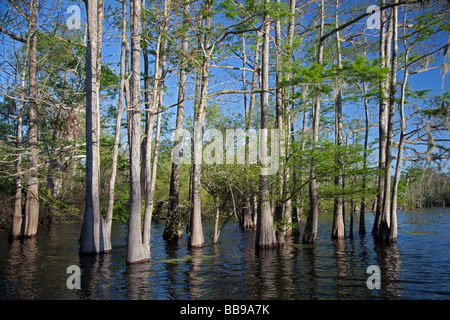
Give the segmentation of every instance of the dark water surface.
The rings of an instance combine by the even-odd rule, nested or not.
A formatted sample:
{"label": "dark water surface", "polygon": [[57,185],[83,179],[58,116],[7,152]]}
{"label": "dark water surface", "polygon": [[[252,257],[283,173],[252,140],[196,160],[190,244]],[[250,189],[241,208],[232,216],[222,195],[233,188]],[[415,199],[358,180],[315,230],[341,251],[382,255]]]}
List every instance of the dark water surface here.
{"label": "dark water surface", "polygon": [[[362,238],[355,231],[355,238],[337,242],[330,240],[331,226],[329,218],[322,217],[319,226],[319,237],[316,245],[303,245],[292,239],[283,249],[254,252],[254,231],[242,232],[234,222],[229,222],[221,234],[218,246],[212,246],[210,238],[212,225],[204,225],[206,248],[194,251],[187,250],[186,238],[178,245],[168,245],[162,238],[163,224],[153,222],[152,227],[151,263],[127,266],[125,262],[127,225],[113,225],[113,252],[102,256],[80,257],[78,240],[81,225],[77,223],[65,223],[46,228],[40,228],[35,239],[7,243],[7,231],[0,231],[0,299],[450,299],[450,209],[434,209],[399,213],[399,232],[397,245],[381,246],[374,243],[370,234],[373,218],[372,214],[368,214],[366,226],[368,234]],[[378,265],[381,270],[381,289],[368,290],[366,283],[368,276],[366,269],[371,265]],[[66,271],[70,265],[78,265],[81,269],[81,289],[68,290],[66,281],[69,276]]]}

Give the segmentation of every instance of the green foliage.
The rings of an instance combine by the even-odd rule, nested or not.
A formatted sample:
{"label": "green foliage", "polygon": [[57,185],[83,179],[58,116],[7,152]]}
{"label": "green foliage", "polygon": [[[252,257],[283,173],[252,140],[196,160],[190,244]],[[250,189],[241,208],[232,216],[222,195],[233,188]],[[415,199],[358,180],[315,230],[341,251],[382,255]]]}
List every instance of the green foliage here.
{"label": "green foliage", "polygon": [[430,99],[430,107],[422,110],[421,112],[425,117],[429,118],[438,118],[447,121],[447,119],[450,119],[450,92],[448,91],[441,95],[437,94]]}
{"label": "green foliage", "polygon": [[346,60],[343,63],[343,67],[341,70],[337,69],[337,76],[340,76],[344,81],[353,82],[363,81],[368,82],[378,82],[386,78],[391,70],[387,67],[381,68],[379,59],[375,59],[371,60],[367,59],[364,55],[358,55],[358,56],[351,60],[352,61]]}
{"label": "green foliage", "polygon": [[411,209],[427,206],[442,206],[443,203],[447,205],[450,203],[450,172],[445,172],[436,167],[426,166],[423,162],[419,162],[406,167],[401,174],[401,179],[399,184],[398,203],[400,208]]}
{"label": "green foliage", "polygon": [[102,91],[112,89],[116,89],[118,88],[119,80],[119,75],[116,74],[108,65],[104,64],[103,63],[101,67],[100,86],[100,90]]}
{"label": "green foliage", "polygon": [[[302,151],[299,147],[300,143],[293,145],[292,150],[294,152],[288,165],[293,168],[302,168],[297,174],[304,174],[299,180],[308,182],[310,178],[309,174],[311,169],[311,160],[313,159],[317,164],[315,177],[319,183],[318,192],[321,202],[321,208],[325,210],[332,210],[333,201],[327,201],[327,199],[331,200],[338,196],[343,198],[347,201],[353,200],[372,199],[376,192],[376,187],[374,183],[368,184],[367,181],[375,181],[376,172],[376,168],[369,165],[365,170],[362,164],[363,160],[363,150],[361,145],[355,144],[338,146],[332,141],[322,138],[315,149],[310,147],[310,141],[307,142],[306,151]],[[334,178],[341,172],[346,181],[344,189],[334,184]],[[295,191],[295,186],[291,181],[290,189]],[[366,185],[364,188],[362,183],[365,176],[366,178]],[[307,183],[305,183],[303,188],[307,190]]]}

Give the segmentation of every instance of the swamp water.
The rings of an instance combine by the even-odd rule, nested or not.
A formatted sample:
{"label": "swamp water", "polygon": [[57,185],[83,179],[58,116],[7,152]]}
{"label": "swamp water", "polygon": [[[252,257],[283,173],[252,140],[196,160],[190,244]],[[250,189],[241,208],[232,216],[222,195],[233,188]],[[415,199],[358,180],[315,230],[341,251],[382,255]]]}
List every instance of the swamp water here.
{"label": "swamp water", "polygon": [[[81,223],[66,223],[40,228],[35,239],[8,243],[8,231],[0,231],[0,299],[229,299],[390,299],[450,299],[450,209],[433,208],[416,211],[400,212],[398,218],[399,225],[398,242],[394,245],[376,245],[370,232],[373,220],[373,213],[367,213],[366,227],[368,234],[362,238],[355,229],[354,238],[336,242],[330,239],[331,225],[329,218],[320,218],[318,240],[315,245],[303,245],[296,239],[289,240],[283,249],[254,252],[254,231],[242,232],[236,223],[230,221],[225,227],[216,246],[211,245],[212,224],[205,223],[204,227],[206,247],[200,250],[189,251],[185,237],[178,245],[169,245],[162,239],[163,223],[152,222],[151,262],[127,266],[125,262],[127,225],[114,225],[112,233],[113,252],[102,256],[78,256]],[[71,274],[65,273],[71,264],[81,267],[81,289],[68,290],[66,282]],[[365,272],[370,265],[378,265],[381,271],[381,288],[369,290],[366,284],[369,275]]]}

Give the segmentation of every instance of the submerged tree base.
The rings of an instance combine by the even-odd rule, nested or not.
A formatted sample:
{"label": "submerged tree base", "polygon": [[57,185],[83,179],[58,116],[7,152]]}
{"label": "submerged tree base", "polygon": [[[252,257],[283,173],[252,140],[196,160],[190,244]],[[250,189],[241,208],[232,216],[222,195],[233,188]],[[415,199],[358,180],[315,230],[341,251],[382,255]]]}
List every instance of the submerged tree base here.
{"label": "submerged tree base", "polygon": [[9,235],[8,237],[8,241],[10,241],[25,240],[31,239],[36,237],[36,234],[32,235]]}
{"label": "submerged tree base", "polygon": [[[335,240],[339,240],[346,239],[346,238],[345,234],[337,234],[333,233],[331,236],[331,239]],[[352,237],[350,234],[350,238]]]}
{"label": "submerged tree base", "polygon": [[242,226],[243,229],[250,230],[255,228],[255,224],[254,224],[252,220],[252,222],[246,221]]}
{"label": "submerged tree base", "polygon": [[127,265],[131,265],[143,263],[150,262],[150,258],[145,258],[145,259],[133,261],[127,261],[126,263]]}
{"label": "submerged tree base", "polygon": [[388,244],[397,243],[397,238],[385,237],[376,237],[375,235],[374,239],[376,243],[384,244]]}
{"label": "submerged tree base", "polygon": [[282,247],[285,245],[282,243],[280,243],[276,242],[278,243],[262,244],[258,244],[256,245],[256,249],[273,249]]}
{"label": "submerged tree base", "polygon": [[191,249],[200,249],[205,247],[205,243],[201,243],[203,244],[188,244],[188,247]]}
{"label": "submerged tree base", "polygon": [[315,233],[304,232],[302,239],[302,243],[305,244],[313,244],[315,243],[317,238],[317,234]]}
{"label": "submerged tree base", "polygon": [[79,255],[85,256],[89,256],[98,255],[108,254],[112,252],[112,249],[108,249],[108,250],[97,251],[85,252],[79,251]]}
{"label": "submerged tree base", "polygon": [[179,234],[165,234],[164,232],[163,237],[163,239],[167,241],[167,242],[176,243],[180,242],[180,239],[181,241],[183,237],[182,234],[178,235]]}
{"label": "submerged tree base", "polygon": [[183,233],[184,235],[183,229],[182,227],[178,227],[177,230],[173,225],[170,225],[166,226],[163,232],[163,239],[169,242],[177,242],[183,238]]}

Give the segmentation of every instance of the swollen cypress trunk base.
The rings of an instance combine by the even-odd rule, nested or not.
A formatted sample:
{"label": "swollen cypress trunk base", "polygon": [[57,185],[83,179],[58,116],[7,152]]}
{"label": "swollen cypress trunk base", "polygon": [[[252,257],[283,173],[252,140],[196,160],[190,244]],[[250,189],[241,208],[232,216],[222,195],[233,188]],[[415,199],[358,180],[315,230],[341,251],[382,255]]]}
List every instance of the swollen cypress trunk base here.
{"label": "swollen cypress trunk base", "polygon": [[241,224],[241,228],[246,229],[251,229],[255,227],[252,215],[252,205],[249,197],[245,195],[244,202],[244,207],[242,210]]}
{"label": "swollen cypress trunk base", "polygon": [[312,179],[309,185],[311,208],[309,214],[307,218],[305,229],[303,234],[302,241],[305,244],[314,244],[317,238],[318,222],[318,217],[319,209],[317,196],[316,185],[316,180]]}
{"label": "swollen cypress trunk base", "polygon": [[86,168],[86,193],[84,219],[81,232],[80,243],[80,254],[91,254],[106,253],[111,251],[110,231],[105,226],[101,213],[100,188],[100,122],[99,99],[101,59],[101,49],[103,10],[103,1],[90,1],[86,3],[86,9],[88,21],[88,42],[86,56]]}

